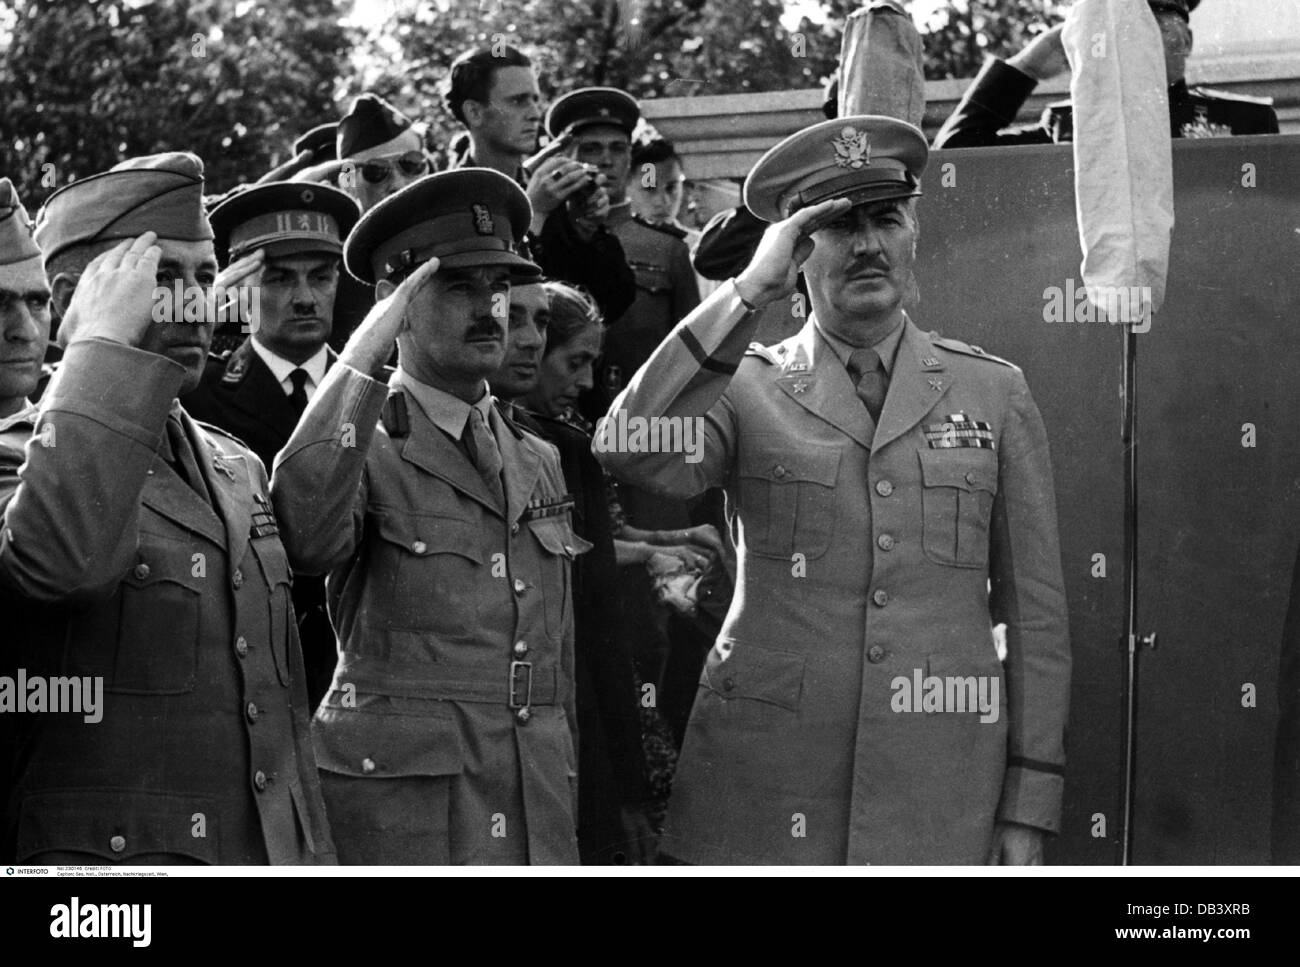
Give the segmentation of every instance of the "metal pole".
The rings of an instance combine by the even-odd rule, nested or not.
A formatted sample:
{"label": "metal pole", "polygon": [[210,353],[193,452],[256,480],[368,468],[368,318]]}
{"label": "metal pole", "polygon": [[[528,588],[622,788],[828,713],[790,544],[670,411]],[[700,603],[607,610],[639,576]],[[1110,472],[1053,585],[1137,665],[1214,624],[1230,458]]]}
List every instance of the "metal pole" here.
{"label": "metal pole", "polygon": [[1124,682],[1122,708],[1122,803],[1119,865],[1126,866],[1131,862],[1133,835],[1133,815],[1136,793],[1136,730],[1138,699],[1138,653],[1140,645],[1137,633],[1138,610],[1137,603],[1138,574],[1137,569],[1138,529],[1137,499],[1136,386],[1137,339],[1131,323],[1124,326],[1122,442],[1123,446],[1125,503],[1124,510],[1124,551],[1126,586],[1126,607],[1125,632],[1120,644],[1124,662]]}

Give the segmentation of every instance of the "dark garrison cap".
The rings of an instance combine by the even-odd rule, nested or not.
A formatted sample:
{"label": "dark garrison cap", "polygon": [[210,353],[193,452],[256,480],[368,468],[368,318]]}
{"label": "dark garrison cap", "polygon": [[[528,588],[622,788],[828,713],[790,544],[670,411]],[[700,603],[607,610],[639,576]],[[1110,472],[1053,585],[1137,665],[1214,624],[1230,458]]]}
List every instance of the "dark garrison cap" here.
{"label": "dark garrison cap", "polygon": [[218,259],[224,265],[258,248],[263,248],[270,257],[308,252],[342,253],[344,239],[360,218],[360,207],[349,195],[331,186],[298,182],[274,182],[255,186],[230,197],[215,208],[210,216],[214,232]]}
{"label": "dark garrison cap", "polygon": [[1148,0],[1149,5],[1155,12],[1166,11],[1181,15],[1185,20],[1190,21],[1190,12],[1195,10],[1199,4],[1201,0]]}
{"label": "dark garrison cap", "polygon": [[573,91],[556,100],[546,114],[544,125],[547,133],[554,138],[570,127],[576,132],[582,128],[598,124],[614,125],[623,129],[631,136],[640,118],[640,111],[636,100],[622,90],[604,87],[592,87]]}
{"label": "dark garrison cap", "polygon": [[793,134],[768,151],[756,164],[744,183],[744,204],[759,218],[771,222],[781,221],[804,207],[837,198],[849,198],[853,204],[920,196],[919,180],[928,159],[928,145],[922,131],[907,122],[879,115],[859,115],[824,121]]}
{"label": "dark garrison cap", "polygon": [[365,214],[348,237],[344,249],[345,267],[354,277],[367,284],[401,275],[436,256],[446,268],[503,265],[510,268],[515,282],[537,281],[541,269],[515,252],[533,217],[526,194],[512,179],[492,169],[466,168],[426,175],[381,202]]}
{"label": "dark garrison cap", "polygon": [[[32,236],[32,223],[27,211],[19,200],[16,190],[9,178],[0,178],[0,269],[17,270],[21,267],[40,269],[42,253]],[[33,266],[25,266],[30,262]]]}
{"label": "dark garrison cap", "polygon": [[48,260],[74,245],[131,238],[152,230],[161,237],[185,241],[211,240],[214,236],[203,206],[203,164],[197,156],[182,151],[128,159],[108,170],[63,187],[49,197],[39,215],[35,238]]}
{"label": "dark garrison cap", "polygon": [[366,93],[357,97],[347,113],[338,123],[336,136],[337,158],[344,160],[356,157],[362,152],[384,147],[414,127],[413,122],[390,104],[375,95]]}
{"label": "dark garrison cap", "polygon": [[295,141],[292,147],[295,155],[305,151],[311,151],[313,164],[335,159],[337,148],[336,140],[339,122],[331,122],[316,126],[303,134]]}

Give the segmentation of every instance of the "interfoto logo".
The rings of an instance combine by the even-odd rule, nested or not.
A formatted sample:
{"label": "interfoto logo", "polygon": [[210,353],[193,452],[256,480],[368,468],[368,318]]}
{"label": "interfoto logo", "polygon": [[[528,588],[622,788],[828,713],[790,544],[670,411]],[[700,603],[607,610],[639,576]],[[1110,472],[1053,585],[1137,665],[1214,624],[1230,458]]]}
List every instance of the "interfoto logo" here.
{"label": "interfoto logo", "polygon": [[1075,279],[1066,279],[1066,286],[1049,286],[1043,290],[1044,305],[1042,315],[1044,322],[1106,322],[1114,324],[1134,324],[1133,331],[1141,334],[1150,330],[1152,310],[1152,294],[1149,286],[1120,287],[1076,285]]}
{"label": "interfoto logo", "polygon": [[178,322],[220,325],[227,322],[240,322],[243,332],[252,333],[257,331],[260,320],[260,306],[259,289],[255,286],[240,286],[230,289],[219,287],[186,286],[178,278],[171,287],[158,286],[154,289],[152,317],[155,323]]}
{"label": "interfoto logo", "polygon": [[50,935],[55,938],[64,939],[96,938],[101,939],[130,938],[134,947],[148,947],[151,941],[151,904],[81,904],[78,897],[73,896],[68,904],[57,904],[51,907]]}
{"label": "interfoto logo", "polygon": [[702,459],[705,430],[704,417],[654,417],[630,416],[622,409],[609,416],[602,417],[597,423],[594,439],[594,449],[601,453],[682,453],[686,463],[699,463]]}
{"label": "interfoto logo", "polygon": [[15,677],[0,676],[0,713],[69,713],[82,714],[85,722],[92,725],[102,720],[102,699],[104,684],[102,676],[90,677],[60,677],[28,676],[25,669],[19,668]]}

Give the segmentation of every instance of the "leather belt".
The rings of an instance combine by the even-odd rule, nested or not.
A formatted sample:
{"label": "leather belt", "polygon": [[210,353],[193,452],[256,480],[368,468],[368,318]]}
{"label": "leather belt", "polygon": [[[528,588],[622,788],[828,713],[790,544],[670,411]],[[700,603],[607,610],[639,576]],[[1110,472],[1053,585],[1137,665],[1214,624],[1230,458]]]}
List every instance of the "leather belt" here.
{"label": "leather belt", "polygon": [[338,689],[350,684],[355,690],[404,698],[502,704],[513,710],[559,704],[562,700],[557,669],[552,665],[539,665],[526,661],[512,661],[507,664],[474,665],[431,662],[426,664],[396,663],[344,653],[335,672],[331,688]]}

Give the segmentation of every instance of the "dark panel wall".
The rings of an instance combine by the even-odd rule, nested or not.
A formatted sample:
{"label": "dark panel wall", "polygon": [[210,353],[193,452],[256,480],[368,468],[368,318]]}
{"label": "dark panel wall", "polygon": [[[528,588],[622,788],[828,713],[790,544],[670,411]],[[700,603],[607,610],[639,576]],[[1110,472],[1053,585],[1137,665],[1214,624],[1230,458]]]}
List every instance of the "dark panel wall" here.
{"label": "dark panel wall", "polygon": [[[1300,136],[1175,141],[1175,225],[1166,303],[1139,342],[1140,630],[1159,634],[1158,649],[1142,657],[1136,862],[1166,864],[1252,864],[1268,862],[1278,654],[1300,527]],[[1044,322],[1045,288],[1082,285],[1069,146],[935,151],[925,177],[917,271],[922,302],[911,310],[918,325],[973,342],[1022,366],[1045,418],[1052,446],[1075,659],[1064,831],[1053,847],[1053,862],[1113,863],[1119,824],[1120,635],[1123,629],[1122,488],[1120,439],[1121,332],[1102,322]],[[1105,554],[1106,577],[1092,577],[1096,554]],[[1254,427],[1255,446],[1242,447],[1246,423]],[[1104,816],[1106,836],[1094,837],[1097,813]],[[1242,185],[1252,171],[1256,187]]]}

